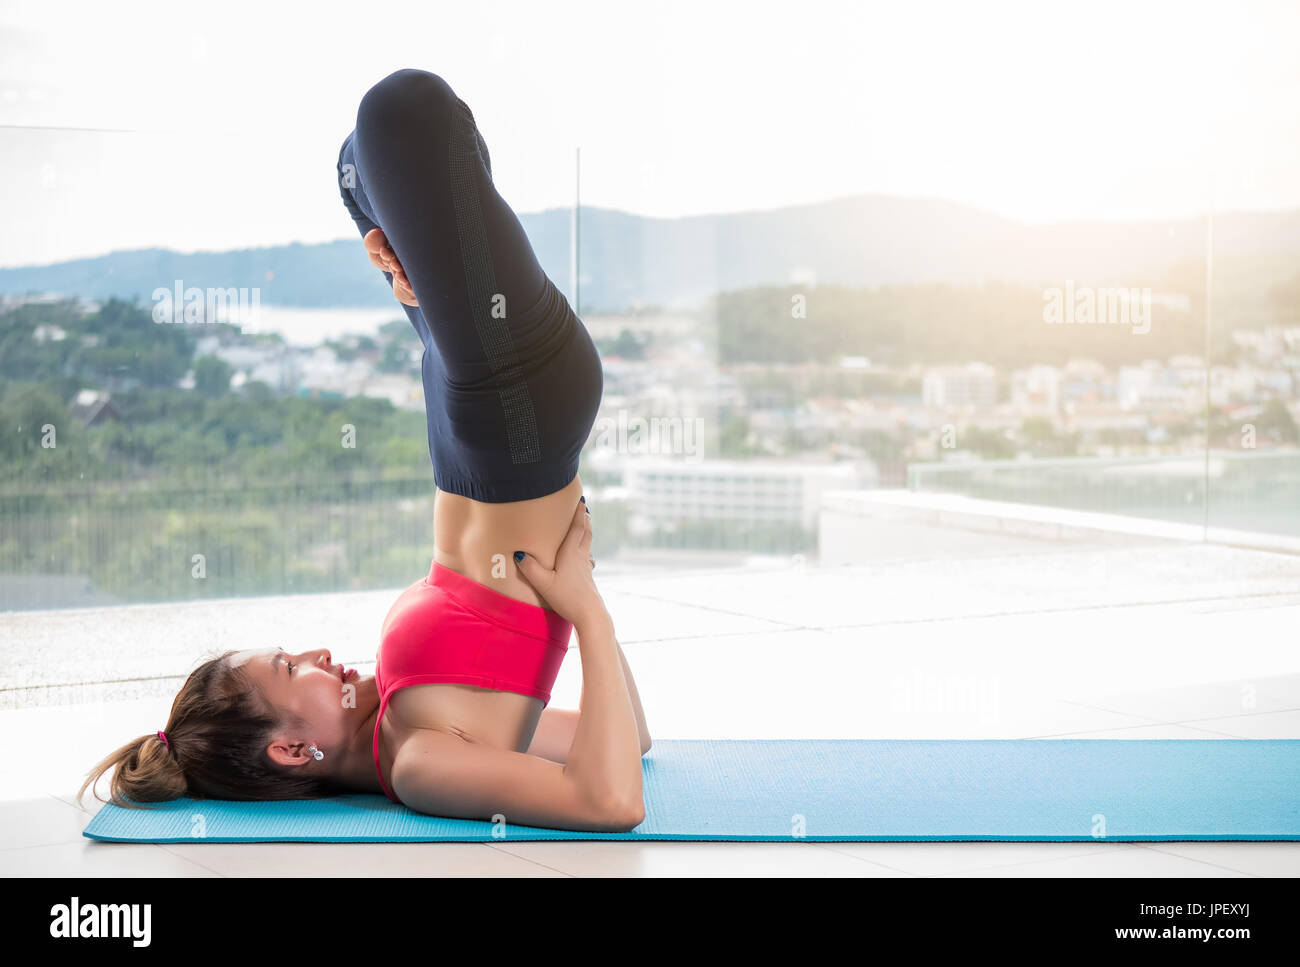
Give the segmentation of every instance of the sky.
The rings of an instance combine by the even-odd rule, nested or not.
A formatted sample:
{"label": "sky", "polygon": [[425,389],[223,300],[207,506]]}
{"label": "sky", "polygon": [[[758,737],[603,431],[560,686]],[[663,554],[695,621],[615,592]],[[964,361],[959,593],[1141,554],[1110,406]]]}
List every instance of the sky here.
{"label": "sky", "polygon": [[519,213],[574,204],[576,149],[581,148],[581,203],[661,217],[773,208],[868,192],[956,200],[1026,222],[1196,216],[1207,211],[1300,209],[1300,3],[1290,2],[792,2],[455,2],[131,2],[0,0],[0,181],[6,231],[0,234],[0,266],[32,265],[151,245],[189,251],[325,241],[357,235],[338,198],[333,165],[364,91],[392,70],[413,66],[442,75],[472,108],[492,155],[494,181]]}

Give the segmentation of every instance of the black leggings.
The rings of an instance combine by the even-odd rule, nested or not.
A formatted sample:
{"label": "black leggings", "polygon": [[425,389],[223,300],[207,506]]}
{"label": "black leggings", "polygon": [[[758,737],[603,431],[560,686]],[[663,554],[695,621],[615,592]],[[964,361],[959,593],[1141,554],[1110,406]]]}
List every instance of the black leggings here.
{"label": "black leggings", "polygon": [[441,77],[423,70],[403,69],[386,76],[365,94],[358,109],[355,129],[344,141],[337,163],[342,198],[363,236],[377,226],[383,230],[414,291],[419,307],[403,307],[425,348],[422,365],[430,453],[438,489],[491,503],[541,498],[566,486],[576,474],[579,455],[594,422],[604,386],[600,359],[585,327],[542,269],[515,214],[493,186],[488,151],[469,108]]}

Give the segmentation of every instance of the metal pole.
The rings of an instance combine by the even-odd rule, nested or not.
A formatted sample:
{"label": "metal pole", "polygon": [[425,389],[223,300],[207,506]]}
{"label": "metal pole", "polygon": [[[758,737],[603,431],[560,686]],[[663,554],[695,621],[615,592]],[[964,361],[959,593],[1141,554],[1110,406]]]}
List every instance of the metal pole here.
{"label": "metal pole", "polygon": [[1209,474],[1211,435],[1211,416],[1210,393],[1212,302],[1213,218],[1212,206],[1207,221],[1206,253],[1204,347],[1205,369],[1204,403],[1205,419],[1205,441],[1203,487],[1203,541],[1208,541],[1209,505],[1210,501],[1210,478]]}
{"label": "metal pole", "polygon": [[573,236],[574,240],[574,311],[576,315],[581,315],[580,302],[580,146],[576,148],[575,167],[575,195],[574,228]]}

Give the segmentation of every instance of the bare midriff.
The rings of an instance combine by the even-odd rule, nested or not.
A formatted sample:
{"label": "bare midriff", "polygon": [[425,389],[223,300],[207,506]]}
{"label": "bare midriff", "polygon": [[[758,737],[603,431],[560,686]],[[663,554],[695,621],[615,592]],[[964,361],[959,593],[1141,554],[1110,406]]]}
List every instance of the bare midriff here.
{"label": "bare midriff", "polygon": [[582,493],[581,480],[576,476],[566,487],[547,496],[530,500],[506,503],[484,503],[438,490],[435,500],[434,517],[435,561],[475,581],[516,600],[543,607],[548,605],[518,574],[513,559],[514,551],[523,551],[548,568],[554,568],[555,555],[571,524]]}

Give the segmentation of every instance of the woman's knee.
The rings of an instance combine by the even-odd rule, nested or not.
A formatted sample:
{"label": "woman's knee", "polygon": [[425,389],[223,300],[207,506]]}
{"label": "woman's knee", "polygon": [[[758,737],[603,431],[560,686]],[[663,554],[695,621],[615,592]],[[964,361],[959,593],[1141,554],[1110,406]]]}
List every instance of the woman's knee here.
{"label": "woman's knee", "polygon": [[371,87],[363,97],[358,110],[357,120],[358,126],[389,123],[418,123],[446,117],[457,96],[448,83],[440,76],[424,70],[408,68],[395,71]]}

